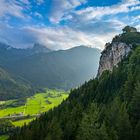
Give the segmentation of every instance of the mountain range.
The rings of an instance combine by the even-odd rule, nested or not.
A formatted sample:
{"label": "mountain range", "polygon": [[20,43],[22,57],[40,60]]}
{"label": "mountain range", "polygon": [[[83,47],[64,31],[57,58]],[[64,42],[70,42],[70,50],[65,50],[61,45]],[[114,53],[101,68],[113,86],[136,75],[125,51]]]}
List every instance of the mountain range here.
{"label": "mountain range", "polygon": [[[48,87],[48,88],[52,88],[68,90],[77,86],[78,86],[93,77],[97,74],[98,63],[100,55],[100,50],[83,46],[74,47],[74,48],[66,50],[60,50],[56,51],[49,49],[44,46],[39,44],[35,44],[32,48],[23,49],[19,49],[11,47],[11,46],[6,44],[0,43],[0,67],[5,71],[11,75],[15,77],[19,77],[28,83],[32,89],[42,89]],[[20,92],[15,92],[16,97],[22,97],[22,90],[18,91]],[[5,93],[7,93],[7,97],[5,98],[10,98],[8,92]],[[24,86],[26,87],[25,83]],[[7,90],[9,87],[8,85]],[[20,94],[20,96],[17,95]],[[15,96],[12,97],[15,98]],[[30,93],[29,96],[31,95]]]}

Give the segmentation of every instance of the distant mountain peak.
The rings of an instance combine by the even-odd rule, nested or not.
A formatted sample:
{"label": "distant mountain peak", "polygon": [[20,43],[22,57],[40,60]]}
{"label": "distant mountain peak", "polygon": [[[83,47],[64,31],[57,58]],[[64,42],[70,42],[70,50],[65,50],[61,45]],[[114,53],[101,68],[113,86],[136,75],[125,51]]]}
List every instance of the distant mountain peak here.
{"label": "distant mountain peak", "polygon": [[0,43],[0,47],[6,49],[10,48],[11,46],[5,43],[1,42]]}
{"label": "distant mountain peak", "polygon": [[91,48],[91,46],[85,45],[80,45],[78,46],[73,47],[75,48]]}
{"label": "distant mountain peak", "polygon": [[46,46],[39,43],[34,43],[33,47],[31,48],[48,48]]}
{"label": "distant mountain peak", "polygon": [[37,43],[35,43],[31,49],[35,52],[34,53],[46,52],[44,53],[48,52],[51,52],[52,50],[48,48],[44,45]]}
{"label": "distant mountain peak", "polygon": [[68,49],[71,50],[75,49],[79,50],[83,49],[83,50],[87,49],[85,50],[89,49],[93,49],[98,51],[102,51],[100,49],[92,47],[93,46],[86,45],[88,46],[84,45],[78,45],[80,46],[75,46],[75,47]]}

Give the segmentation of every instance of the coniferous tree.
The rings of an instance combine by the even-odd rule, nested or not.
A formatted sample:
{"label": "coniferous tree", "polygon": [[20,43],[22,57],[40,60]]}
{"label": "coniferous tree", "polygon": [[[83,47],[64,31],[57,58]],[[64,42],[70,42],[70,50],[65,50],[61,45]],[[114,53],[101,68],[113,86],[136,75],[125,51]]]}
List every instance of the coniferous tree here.
{"label": "coniferous tree", "polygon": [[106,128],[104,124],[102,126],[98,121],[100,113],[98,108],[96,104],[93,103],[87,113],[85,113],[80,126],[79,129],[77,137],[77,140],[93,140],[91,139],[98,140],[108,140],[108,136],[106,132]]}
{"label": "coniferous tree", "polygon": [[137,123],[140,119],[140,83],[138,82],[134,91],[132,100],[130,104],[130,105],[129,109],[130,107],[129,112],[130,114],[133,122],[134,124],[138,124]]}

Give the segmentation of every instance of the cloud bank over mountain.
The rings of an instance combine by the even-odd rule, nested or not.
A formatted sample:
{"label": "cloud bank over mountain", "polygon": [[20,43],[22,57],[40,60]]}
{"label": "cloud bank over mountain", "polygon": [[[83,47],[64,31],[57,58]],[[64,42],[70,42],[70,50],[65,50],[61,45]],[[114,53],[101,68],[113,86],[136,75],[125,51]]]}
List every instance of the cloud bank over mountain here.
{"label": "cloud bank over mountain", "polygon": [[32,46],[35,42],[45,45],[49,48],[54,49],[65,49],[73,47],[81,44],[86,45],[90,45],[102,49],[105,43],[111,40],[112,36],[119,33],[121,28],[126,25],[136,26],[140,30],[140,16],[139,18],[140,10],[140,0],[118,0],[106,1],[100,0],[92,2],[89,0],[58,0],[23,0],[0,0],[0,41],[5,42],[15,47],[28,47]]}

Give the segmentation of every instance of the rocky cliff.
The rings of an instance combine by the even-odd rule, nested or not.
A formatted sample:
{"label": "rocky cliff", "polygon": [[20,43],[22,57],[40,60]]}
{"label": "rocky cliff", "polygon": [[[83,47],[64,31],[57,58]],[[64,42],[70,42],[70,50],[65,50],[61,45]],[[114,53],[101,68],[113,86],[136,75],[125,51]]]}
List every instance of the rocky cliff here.
{"label": "rocky cliff", "polygon": [[107,70],[112,71],[114,66],[116,66],[117,68],[118,63],[123,59],[128,56],[129,52],[132,50],[132,46],[131,44],[127,45],[126,43],[120,42],[115,42],[111,43],[107,43],[105,46],[105,49],[104,49],[100,58],[99,69],[98,68],[98,73],[97,77],[99,77],[103,72],[103,71]]}
{"label": "rocky cliff", "polygon": [[128,56],[129,53],[133,50],[133,46],[135,46],[140,45],[140,33],[136,28],[128,26],[127,26],[122,29],[123,33],[115,36],[112,41],[111,43],[107,43],[105,46],[105,48],[101,54],[99,65],[99,67],[97,77],[100,77],[103,72],[103,71],[107,70],[112,71],[115,66],[117,67],[119,62],[123,59]]}

